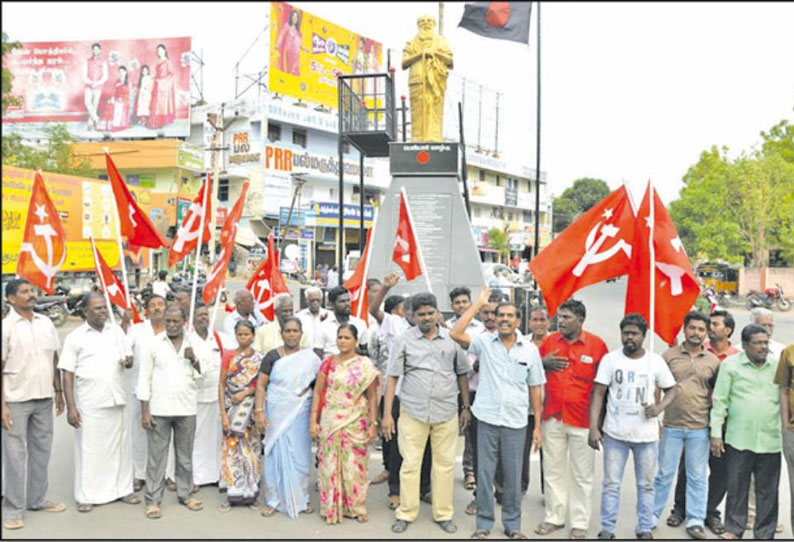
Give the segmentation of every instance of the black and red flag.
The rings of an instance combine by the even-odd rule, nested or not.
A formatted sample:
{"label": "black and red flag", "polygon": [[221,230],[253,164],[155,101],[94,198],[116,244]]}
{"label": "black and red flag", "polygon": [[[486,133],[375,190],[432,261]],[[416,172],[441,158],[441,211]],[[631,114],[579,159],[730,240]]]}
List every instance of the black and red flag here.
{"label": "black and red flag", "polygon": [[529,33],[531,6],[531,2],[470,2],[465,4],[463,16],[458,26],[485,37],[513,41],[528,44],[529,40]]}

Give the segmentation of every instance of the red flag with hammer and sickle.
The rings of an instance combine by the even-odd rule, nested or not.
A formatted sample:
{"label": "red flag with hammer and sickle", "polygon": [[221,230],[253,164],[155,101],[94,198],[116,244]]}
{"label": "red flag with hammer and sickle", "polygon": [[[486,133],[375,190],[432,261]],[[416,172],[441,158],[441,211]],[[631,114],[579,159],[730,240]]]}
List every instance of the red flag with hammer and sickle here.
{"label": "red flag with hammer and sickle", "polygon": [[272,230],[268,237],[267,256],[256,270],[247,283],[246,287],[253,295],[255,302],[255,310],[259,310],[269,322],[274,320],[274,310],[273,303],[275,296],[281,293],[289,293],[289,289],[279,269],[279,255],[274,246],[274,235]]}
{"label": "red flag with hammer and sickle", "polygon": [[126,291],[123,285],[104,258],[96,246],[93,237],[91,237],[92,252],[94,257],[96,273],[105,294],[111,303],[125,310],[128,306],[132,309],[134,323],[139,323],[143,321],[137,311],[134,304],[129,303]]}
{"label": "red flag with hammer and sickle", "polygon": [[408,282],[422,274],[422,270],[419,259],[418,248],[418,244],[408,208],[405,194],[403,190],[400,195],[399,218],[394,243],[392,259],[403,271]]}
{"label": "red flag with hammer and sickle", "polygon": [[[211,177],[209,173],[204,183],[188,209],[176,234],[169,252],[168,266],[172,267],[192,251],[195,251],[198,239],[201,235],[201,243],[209,242],[211,235],[211,204],[212,184]],[[203,233],[198,231],[202,228],[203,221]]]}
{"label": "red flag with hammer and sickle", "polygon": [[58,213],[47,192],[42,176],[37,171],[35,174],[25,228],[16,271],[19,277],[28,279],[31,283],[41,288],[49,294],[54,294],[54,279],[57,272],[65,262],[66,254],[66,237]]}
{"label": "red flag with hammer and sickle", "polygon": [[571,297],[573,293],[587,286],[628,273],[629,263],[631,257],[635,218],[626,187],[622,186],[611,193],[590,209],[568,227],[530,262],[529,267],[545,298],[549,313],[552,317],[560,305]]}
{"label": "red flag with hammer and sickle", "polygon": [[249,185],[248,179],[244,183],[239,197],[225,221],[222,228],[220,237],[221,247],[222,251],[209,274],[202,294],[204,303],[208,305],[214,302],[216,296],[223,284],[227,270],[234,252],[235,240],[239,221],[242,215],[243,207]]}

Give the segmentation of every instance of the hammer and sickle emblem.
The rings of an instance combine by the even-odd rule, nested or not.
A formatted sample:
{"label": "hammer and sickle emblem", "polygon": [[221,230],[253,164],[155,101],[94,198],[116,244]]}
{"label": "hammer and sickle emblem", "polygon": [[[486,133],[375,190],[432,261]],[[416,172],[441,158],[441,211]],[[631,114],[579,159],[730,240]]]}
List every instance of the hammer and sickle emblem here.
{"label": "hammer and sickle emblem", "polygon": [[198,228],[193,231],[193,226],[197,218],[203,214],[201,207],[194,203],[192,203],[189,209],[190,214],[188,218],[187,223],[179,228],[174,245],[174,251],[178,253],[183,251],[185,243],[197,239],[201,233]]}
{"label": "hammer and sickle emblem", "polygon": [[406,240],[401,237],[397,236],[395,240],[395,247],[398,247],[401,252],[404,254],[401,256],[401,260],[406,263],[410,263],[410,256],[409,252],[410,245]]}
{"label": "hammer and sickle emblem", "polygon": [[271,290],[270,282],[266,279],[262,279],[256,283],[259,289],[257,296],[256,295],[257,299],[261,299],[263,293],[267,292],[269,298],[262,302],[257,304],[257,309],[262,310],[266,309],[273,304],[273,298]]}
{"label": "hammer and sickle emblem", "polygon": [[48,286],[65,260],[65,250],[63,251],[60,261],[55,265],[53,265],[54,255],[54,250],[52,239],[58,235],[50,223],[46,224],[38,224],[33,226],[34,235],[44,237],[45,243],[47,250],[47,261],[42,260],[31,243],[23,243],[21,247],[21,252],[29,252],[34,263],[39,270],[44,274],[47,279]]}
{"label": "hammer and sickle emblem", "polygon": [[[614,238],[620,230],[612,224],[605,224],[601,227],[601,221],[592,228],[587,237],[585,245],[586,251],[584,255],[573,270],[573,274],[578,277],[582,275],[587,267],[591,264],[599,263],[609,259],[622,250],[629,259],[631,256],[631,245],[620,239],[610,248],[600,252],[599,251],[608,238]],[[600,235],[597,239],[595,238],[600,226]]]}

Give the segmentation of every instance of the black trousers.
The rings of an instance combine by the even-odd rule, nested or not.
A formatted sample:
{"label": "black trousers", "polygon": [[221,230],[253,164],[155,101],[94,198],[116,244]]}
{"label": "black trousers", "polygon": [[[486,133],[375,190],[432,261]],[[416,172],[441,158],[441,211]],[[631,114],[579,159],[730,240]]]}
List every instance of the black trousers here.
{"label": "black trousers", "polygon": [[755,475],[756,505],[756,519],[753,530],[754,538],[770,540],[774,538],[778,519],[778,494],[781,466],[781,453],[758,453],[736,449],[726,444],[726,456],[728,484],[725,527],[726,531],[741,538],[746,528],[748,513],[748,497],[751,475]]}
{"label": "black trousers", "polygon": [[[389,492],[389,496],[400,495],[400,470],[402,463],[402,457],[399,450],[397,429],[400,409],[400,404],[399,397],[395,396],[393,401],[392,410],[392,417],[394,421],[394,433],[391,440],[387,441],[383,436],[381,437],[382,443],[383,465],[389,474],[388,480]],[[432,453],[428,437],[428,443],[425,447],[420,477],[420,495],[423,496],[431,492],[431,481]],[[382,420],[384,405],[384,399],[382,396],[379,407],[379,413]]]}

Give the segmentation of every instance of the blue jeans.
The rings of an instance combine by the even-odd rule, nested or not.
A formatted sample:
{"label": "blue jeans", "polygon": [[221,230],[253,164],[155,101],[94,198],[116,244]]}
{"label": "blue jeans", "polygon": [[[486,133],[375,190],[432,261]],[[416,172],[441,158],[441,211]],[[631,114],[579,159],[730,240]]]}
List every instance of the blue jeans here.
{"label": "blue jeans", "polygon": [[653,507],[654,503],[654,493],[653,478],[656,470],[657,460],[657,442],[634,443],[615,439],[604,433],[603,437],[604,451],[604,470],[601,503],[601,529],[610,533],[615,533],[620,503],[620,492],[625,466],[628,459],[629,450],[633,453],[637,490],[637,507],[636,512],[638,520],[636,533],[651,532],[654,525]]}
{"label": "blue jeans", "polygon": [[656,523],[662,515],[673,481],[677,474],[682,448],[685,452],[686,476],[686,507],[687,527],[698,526],[703,527],[706,514],[706,507],[708,492],[708,465],[710,450],[709,428],[693,430],[670,428],[665,427],[659,446],[659,469],[654,481],[655,498],[654,513]]}

